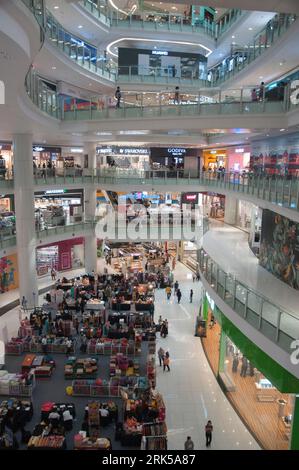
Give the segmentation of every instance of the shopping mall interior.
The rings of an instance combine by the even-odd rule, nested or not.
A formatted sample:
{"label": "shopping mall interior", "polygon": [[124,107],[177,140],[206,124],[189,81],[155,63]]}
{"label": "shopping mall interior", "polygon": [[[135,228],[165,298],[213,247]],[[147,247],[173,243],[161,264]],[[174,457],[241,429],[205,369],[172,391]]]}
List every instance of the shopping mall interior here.
{"label": "shopping mall interior", "polygon": [[299,1],[209,0],[207,7],[196,0],[1,0],[0,5],[0,449],[23,450],[173,451],[210,450],[276,451],[299,450],[299,51]]}

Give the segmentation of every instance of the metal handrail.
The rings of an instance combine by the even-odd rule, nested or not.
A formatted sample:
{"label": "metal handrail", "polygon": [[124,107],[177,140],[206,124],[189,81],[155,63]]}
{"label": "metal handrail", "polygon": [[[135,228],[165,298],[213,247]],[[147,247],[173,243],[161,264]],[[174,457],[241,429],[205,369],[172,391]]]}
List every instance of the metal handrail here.
{"label": "metal handrail", "polygon": [[[287,352],[291,351],[290,342],[299,338],[299,317],[292,311],[286,309],[277,303],[273,303],[273,301],[262,294],[244,284],[237,279],[232,274],[228,273],[217,263],[213,260],[202,247],[198,253],[198,262],[201,275],[221,298],[230,307],[239,315],[263,334],[278,345]],[[291,328],[293,336],[281,329],[281,318],[285,313],[291,321]],[[267,305],[272,307],[277,315],[277,319],[276,323],[270,322],[263,308]],[[258,312],[249,307],[248,302],[248,294],[252,294],[258,301]],[[238,285],[242,289],[246,291],[245,295],[244,304],[237,296],[237,291]],[[243,306],[241,313],[238,310],[237,302]],[[220,271],[224,274],[224,282],[219,275]],[[256,320],[252,320],[252,313],[256,318]],[[231,288],[227,285],[231,282]],[[294,329],[294,321],[296,326]]]}

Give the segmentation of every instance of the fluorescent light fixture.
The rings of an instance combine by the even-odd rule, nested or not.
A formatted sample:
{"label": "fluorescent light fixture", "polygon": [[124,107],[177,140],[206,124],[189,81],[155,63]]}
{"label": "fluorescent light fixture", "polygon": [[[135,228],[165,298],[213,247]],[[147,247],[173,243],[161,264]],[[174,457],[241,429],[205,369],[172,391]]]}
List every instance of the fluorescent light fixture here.
{"label": "fluorescent light fixture", "polygon": [[[107,45],[107,52],[113,56],[116,57],[118,55],[113,52],[112,51],[112,47],[113,47],[117,44],[123,41],[137,41],[153,43],[153,42],[157,43],[157,39],[146,39],[139,37],[132,38],[130,37],[124,37],[113,41]],[[180,45],[195,46],[200,47],[207,51],[207,52],[204,57],[208,57],[212,52],[212,50],[205,46],[199,43],[196,43],[184,41],[164,40],[159,39],[159,44],[175,44]]]}
{"label": "fluorescent light fixture", "polygon": [[72,148],[70,149],[71,153],[83,153],[83,149],[81,148]]}
{"label": "fluorescent light fixture", "polygon": [[54,6],[55,11],[56,10],[59,9],[59,6],[55,5],[57,6]]}
{"label": "fluorescent light fixture", "polygon": [[281,131],[279,132],[282,132],[286,130],[283,128],[279,130]]}

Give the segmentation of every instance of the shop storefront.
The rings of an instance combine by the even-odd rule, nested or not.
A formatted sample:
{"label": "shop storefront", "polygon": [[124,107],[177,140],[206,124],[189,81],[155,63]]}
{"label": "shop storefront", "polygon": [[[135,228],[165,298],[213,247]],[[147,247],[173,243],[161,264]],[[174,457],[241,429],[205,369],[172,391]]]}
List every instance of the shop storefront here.
{"label": "shop storefront", "polygon": [[189,175],[192,177],[198,176],[200,167],[200,159],[201,151],[196,148],[174,147],[157,147],[151,148],[150,159],[150,165],[152,169],[159,170],[183,170],[184,175]]}
{"label": "shop storefront", "polygon": [[83,190],[79,189],[78,190],[64,189],[56,189],[54,190],[48,190],[35,193],[35,209],[36,225],[37,229],[42,230],[48,227],[61,226],[83,221],[83,209],[84,205]]}
{"label": "shop storefront", "polygon": [[143,147],[132,147],[110,146],[97,147],[97,168],[108,167],[115,167],[136,170],[145,170],[149,169],[149,158],[150,152],[149,148]]}
{"label": "shop storefront", "polygon": [[206,330],[204,335],[200,335],[202,340],[203,347],[212,369],[226,395],[252,434],[264,449],[278,450],[299,449],[298,430],[294,428],[298,425],[298,407],[294,405],[298,399],[299,381],[268,356],[237,329],[224,315],[206,293],[203,297],[203,303],[201,309],[201,321],[205,323]]}
{"label": "shop storefront", "polygon": [[47,275],[53,268],[58,271],[62,271],[79,268],[84,265],[84,239],[80,237],[50,244],[39,247],[36,250],[36,263],[38,276]]}
{"label": "shop storefront", "polygon": [[247,201],[239,200],[237,204],[237,211],[236,226],[241,229],[245,231],[249,234],[249,245],[254,253],[258,256],[260,245],[261,236],[262,216],[262,209]]}
{"label": "shop storefront", "polygon": [[226,152],[227,154],[227,171],[239,173],[238,172],[245,172],[249,171],[250,165],[250,147],[234,147],[230,148],[227,148]]}
{"label": "shop storefront", "polygon": [[221,220],[224,220],[225,202],[225,196],[217,193],[209,192],[202,192],[201,194],[202,198],[203,214],[207,216],[208,217]]}
{"label": "shop storefront", "polygon": [[215,171],[221,167],[227,170],[228,166],[227,157],[227,153],[226,149],[214,149],[210,150],[204,150],[203,153],[203,163],[205,171],[206,171],[210,170]]}
{"label": "shop storefront", "polygon": [[5,178],[7,179],[12,177],[13,167],[13,156],[12,145],[7,143],[1,143],[0,141],[0,178]]}
{"label": "shop storefront", "polygon": [[33,145],[33,162],[35,163],[36,167],[41,168],[45,165],[47,167],[50,162],[52,166],[56,166],[56,164],[57,160],[61,159],[62,150],[61,147],[47,147],[39,145],[35,145],[34,147]]}
{"label": "shop storefront", "polygon": [[161,50],[155,48],[149,49],[118,48],[118,63],[120,75],[145,75],[149,76],[152,75],[164,77],[196,79],[206,79],[207,59],[204,55],[193,53],[186,53],[173,51]]}
{"label": "shop storefront", "polygon": [[180,241],[179,244],[179,251],[178,249],[179,256],[179,260],[187,266],[195,273],[199,272],[198,271],[197,253],[198,249],[197,244],[190,241]]}

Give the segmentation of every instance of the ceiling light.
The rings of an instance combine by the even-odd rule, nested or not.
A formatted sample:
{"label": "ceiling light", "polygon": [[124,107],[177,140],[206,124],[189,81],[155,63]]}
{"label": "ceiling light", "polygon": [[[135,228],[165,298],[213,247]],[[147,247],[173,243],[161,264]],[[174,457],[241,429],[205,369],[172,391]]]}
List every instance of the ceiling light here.
{"label": "ceiling light", "polygon": [[251,27],[249,27],[248,30],[251,31],[254,29]]}
{"label": "ceiling light", "polygon": [[232,39],[235,39],[235,35],[232,35]]}
{"label": "ceiling light", "polygon": [[59,6],[55,5],[57,6],[54,6],[55,11],[56,10],[59,9]]}
{"label": "ceiling light", "polygon": [[286,130],[283,128],[279,130],[281,131],[279,132],[282,132]]}
{"label": "ceiling light", "polygon": [[263,79],[263,76],[259,76],[260,79]]}
{"label": "ceiling light", "polygon": [[283,64],[283,62],[280,62],[279,65],[282,66]]}
{"label": "ceiling light", "polygon": [[83,25],[78,25],[78,28],[81,29],[83,28]]}
{"label": "ceiling light", "polygon": [[56,66],[52,66],[52,70],[56,70],[57,67]]}

